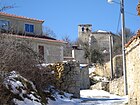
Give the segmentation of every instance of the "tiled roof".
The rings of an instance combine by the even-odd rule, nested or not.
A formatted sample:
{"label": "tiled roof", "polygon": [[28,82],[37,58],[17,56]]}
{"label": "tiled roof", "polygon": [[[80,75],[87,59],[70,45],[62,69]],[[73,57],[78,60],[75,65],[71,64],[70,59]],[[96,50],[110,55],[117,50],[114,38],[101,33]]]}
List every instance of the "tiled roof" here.
{"label": "tiled roof", "polygon": [[30,18],[22,16],[18,16],[14,14],[9,14],[4,12],[0,12],[0,15],[11,17],[15,18],[24,19],[36,21],[41,22],[42,22],[43,24],[44,20],[40,20],[32,18]]}
{"label": "tiled roof", "polygon": [[[61,43],[66,43],[66,42],[59,40],[55,40],[43,38],[33,37],[28,36],[24,36],[16,35],[17,38],[22,38],[35,39],[42,40],[50,42],[54,42]],[[13,36],[14,36],[14,35],[13,34]]]}
{"label": "tiled roof", "polygon": [[58,43],[62,43],[66,44],[67,42],[61,40],[57,40],[46,38],[39,37],[31,36],[26,36],[18,35],[14,35],[10,34],[10,36],[18,38],[23,38],[35,40],[40,40],[45,41],[52,42],[56,43],[54,42]]}
{"label": "tiled roof", "polygon": [[136,39],[140,37],[140,30],[138,30],[136,35],[131,38],[127,44],[125,44],[126,49],[135,39]]}

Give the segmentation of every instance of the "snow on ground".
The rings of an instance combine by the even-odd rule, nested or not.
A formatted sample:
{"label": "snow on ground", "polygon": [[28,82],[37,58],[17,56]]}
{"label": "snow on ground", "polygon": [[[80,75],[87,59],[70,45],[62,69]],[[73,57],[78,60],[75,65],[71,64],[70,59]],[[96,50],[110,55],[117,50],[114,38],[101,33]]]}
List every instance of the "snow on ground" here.
{"label": "snow on ground", "polygon": [[83,100],[81,103],[81,105],[94,105],[92,104],[97,105],[122,105],[128,102],[128,100],[127,96],[123,96],[123,97],[108,93],[108,92],[102,90],[98,90],[94,89],[95,90],[81,90],[80,92],[81,96],[81,100]]}
{"label": "snow on ground", "polygon": [[23,77],[19,74],[14,71],[10,72],[4,80],[3,84],[12,94],[13,92],[13,98],[12,102],[16,105],[42,105],[41,101],[41,97],[39,96],[34,84],[30,81],[29,81],[25,78]]}
{"label": "snow on ground", "polygon": [[95,71],[95,67],[93,66],[94,67],[90,67],[89,70],[89,74],[93,73]]}
{"label": "snow on ground", "polygon": [[50,99],[48,101],[48,105],[81,105],[78,103],[81,103],[81,100],[79,99],[71,99],[71,95],[72,96],[74,95],[67,93],[64,92],[64,95],[57,94],[59,93],[56,91],[55,92],[53,95],[55,96],[55,101],[54,101]]}
{"label": "snow on ground", "polygon": [[[95,90],[97,89],[91,90],[81,90],[80,93],[80,99],[77,99],[71,98],[72,94],[65,93],[65,92],[62,94],[60,94],[60,91],[56,90],[51,87],[50,89],[51,89],[52,94],[55,99],[55,101],[50,99],[48,99],[48,104],[46,105],[123,105],[128,102],[128,100],[127,96],[123,96],[123,97],[111,94],[105,91],[101,90]],[[20,98],[14,98],[13,101],[16,105],[42,105],[41,101],[41,97],[37,94],[37,91],[35,87],[31,81],[29,81],[15,72],[16,71],[13,71],[6,77],[3,84],[8,89],[14,94]],[[28,89],[28,87],[29,85],[30,89]],[[28,86],[26,85],[28,84]],[[19,100],[20,99],[22,100]]]}
{"label": "snow on ground", "polygon": [[128,99],[127,96],[123,96],[123,97],[111,94],[105,91],[101,90],[96,90],[97,89],[93,90],[81,90],[80,92],[81,98],[79,99],[62,98],[60,97],[61,96],[57,97],[56,101],[53,101],[49,99],[49,105],[125,105],[123,104],[127,103]]}

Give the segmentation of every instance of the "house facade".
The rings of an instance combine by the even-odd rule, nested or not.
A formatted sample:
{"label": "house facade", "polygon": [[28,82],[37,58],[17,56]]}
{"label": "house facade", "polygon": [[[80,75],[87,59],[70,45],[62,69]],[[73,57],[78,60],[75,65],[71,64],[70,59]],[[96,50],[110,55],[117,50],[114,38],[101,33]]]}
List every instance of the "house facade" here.
{"label": "house facade", "polygon": [[12,14],[8,14],[6,13],[0,12],[0,25],[1,31],[6,31],[16,34],[20,34],[24,35],[28,34],[35,35],[42,35],[42,25],[44,21],[43,20],[39,20],[25,17],[21,16],[17,16]]}
{"label": "house facade", "polygon": [[[44,36],[42,33],[42,25],[44,21],[43,20],[39,20],[25,17],[21,16],[18,16],[1,12],[0,13],[0,30],[1,34],[8,35],[12,38],[27,40],[29,40],[30,44],[34,51],[38,52],[42,57],[44,59],[45,63],[52,63],[59,62],[63,61],[63,47],[65,46],[65,42],[58,40],[55,39],[47,36]],[[6,33],[8,34],[3,34]]]}

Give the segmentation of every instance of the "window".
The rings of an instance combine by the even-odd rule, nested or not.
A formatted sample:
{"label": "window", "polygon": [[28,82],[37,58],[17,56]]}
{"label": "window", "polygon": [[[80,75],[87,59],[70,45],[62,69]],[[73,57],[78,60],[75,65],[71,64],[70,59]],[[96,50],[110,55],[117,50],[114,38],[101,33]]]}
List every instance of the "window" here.
{"label": "window", "polygon": [[84,27],[82,27],[82,32],[84,32]]}
{"label": "window", "polygon": [[8,30],[9,28],[9,21],[4,20],[0,20],[0,29],[4,30]]}
{"label": "window", "polygon": [[89,30],[89,28],[86,28],[87,33]]}
{"label": "window", "polygon": [[44,46],[40,45],[38,47],[38,51],[41,58],[44,59]]}
{"label": "window", "polygon": [[25,24],[25,32],[33,33],[34,31],[34,25],[30,24]]}

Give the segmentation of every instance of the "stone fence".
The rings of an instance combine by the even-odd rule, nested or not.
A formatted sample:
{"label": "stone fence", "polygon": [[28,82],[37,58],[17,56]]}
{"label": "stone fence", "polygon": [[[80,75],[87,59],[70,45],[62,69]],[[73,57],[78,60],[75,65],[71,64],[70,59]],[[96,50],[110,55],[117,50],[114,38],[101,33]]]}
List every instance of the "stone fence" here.
{"label": "stone fence", "polygon": [[[116,55],[113,59],[113,76],[114,78],[118,78],[122,76],[123,75],[122,64],[122,55]],[[108,62],[102,66],[101,65],[97,65],[96,68],[95,73],[101,76],[104,76],[110,78],[111,76],[111,68],[110,63],[111,65],[110,61]]]}
{"label": "stone fence", "polygon": [[113,94],[116,94],[122,96],[124,95],[124,80],[123,75],[122,77],[115,79],[114,80],[109,82],[109,92]]}
{"label": "stone fence", "polygon": [[89,89],[90,85],[89,74],[89,66],[88,65],[86,66],[80,67],[80,89]]}
{"label": "stone fence", "polygon": [[[45,68],[47,68],[46,70],[50,69],[49,70],[54,74],[51,74],[50,78],[52,78],[50,82],[48,83],[45,84],[50,84],[54,86],[60,90],[70,93],[74,94],[74,97],[78,97],[79,99],[80,95],[80,84],[81,80],[80,75],[80,67],[78,62],[74,61],[68,61],[64,62],[62,64],[62,62],[49,65]],[[45,75],[44,78],[48,78],[49,77],[45,77],[49,75]]]}
{"label": "stone fence", "polygon": [[[52,64],[45,66],[44,65],[42,70],[41,68],[41,75],[39,79],[40,79],[40,83],[43,83],[44,85],[44,89],[47,86],[51,85],[56,87],[57,89],[73,94],[73,96],[78,98],[80,97],[80,93],[81,81],[84,82],[81,79],[81,75],[82,77],[84,72],[85,73],[87,74],[87,71],[86,73],[84,69],[83,72],[80,72],[80,66],[78,62],[74,61],[66,61],[68,62],[63,62]],[[6,72],[2,71],[0,71],[0,77],[4,78],[7,74]],[[85,86],[86,85],[82,86],[85,87]]]}

